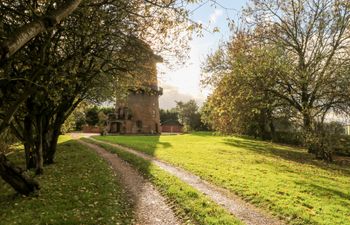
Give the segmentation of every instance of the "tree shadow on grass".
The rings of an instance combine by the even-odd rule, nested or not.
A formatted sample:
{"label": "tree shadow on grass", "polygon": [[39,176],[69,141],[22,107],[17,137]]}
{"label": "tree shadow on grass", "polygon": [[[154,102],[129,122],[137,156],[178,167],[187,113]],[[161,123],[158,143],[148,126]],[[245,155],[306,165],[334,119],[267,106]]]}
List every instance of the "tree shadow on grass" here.
{"label": "tree shadow on grass", "polygon": [[160,141],[160,135],[149,135],[145,136],[137,135],[110,135],[108,136],[97,136],[93,137],[94,139],[107,142],[114,144],[118,144],[127,147],[134,149],[152,156],[154,156],[156,151],[159,146],[163,149],[169,149],[173,146],[170,142]]}
{"label": "tree shadow on grass", "polygon": [[171,148],[172,146],[173,145],[168,142],[159,142],[155,145],[161,145],[163,149],[164,148]]}
{"label": "tree shadow on grass", "polygon": [[241,148],[263,155],[271,157],[277,157],[286,160],[309,165],[316,166],[323,169],[328,170],[333,170],[342,171],[345,175],[350,175],[350,168],[349,168],[335,164],[329,164],[322,161],[315,160],[314,156],[308,153],[303,149],[295,147],[296,148],[284,146],[276,147],[271,143],[243,138],[237,139],[229,138],[225,138],[223,143],[230,146]]}
{"label": "tree shadow on grass", "polygon": [[315,184],[315,182],[307,182],[299,181],[294,183],[304,187],[308,187],[312,191],[314,195],[319,196],[331,198],[337,198],[338,203],[341,204],[346,207],[350,207],[350,195],[349,193],[345,193],[346,189],[343,191],[345,192],[337,190],[330,187],[325,187],[327,186],[320,184],[322,185]]}
{"label": "tree shadow on grass", "polygon": [[[318,190],[318,192],[325,196],[335,196],[335,195],[340,197],[341,198],[349,200],[350,199],[350,195],[349,193],[345,193],[341,191],[337,190],[327,187],[314,184],[309,184],[311,187]],[[348,201],[349,202],[345,202],[349,208],[350,206],[350,202]]]}
{"label": "tree shadow on grass", "polygon": [[205,137],[212,136],[218,136],[220,135],[215,135],[215,133],[210,131],[197,131],[189,133],[191,134],[191,136]]}

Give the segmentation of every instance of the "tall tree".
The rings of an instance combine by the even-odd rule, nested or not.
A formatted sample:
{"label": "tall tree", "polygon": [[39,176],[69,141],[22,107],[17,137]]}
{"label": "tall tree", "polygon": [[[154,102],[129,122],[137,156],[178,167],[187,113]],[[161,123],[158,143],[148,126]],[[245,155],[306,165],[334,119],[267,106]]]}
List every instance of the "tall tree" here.
{"label": "tall tree", "polygon": [[186,131],[192,131],[201,129],[203,124],[201,122],[199,110],[199,108],[195,100],[189,100],[188,102],[184,102],[180,101],[176,102],[175,112],[176,111],[177,112],[180,123],[184,125]]}
{"label": "tall tree", "polygon": [[[331,152],[322,147],[324,143],[314,143],[324,139],[318,137],[317,131],[321,129],[326,116],[331,112],[347,114],[349,110],[350,102],[350,81],[349,77],[350,49],[350,14],[349,1],[343,0],[293,0],[289,1],[267,0],[258,0],[250,2],[244,13],[246,21],[244,29],[237,29],[234,33],[233,39],[237,38],[238,34],[242,32],[251,37],[246,41],[251,45],[264,50],[267,57],[259,57],[255,61],[257,54],[247,55],[253,60],[246,62],[247,67],[240,67],[251,79],[251,84],[258,83],[263,84],[261,90],[280,104],[284,105],[284,108],[292,111],[305,132],[305,139],[310,151],[315,154],[317,158],[331,160]],[[229,52],[235,51],[228,48]],[[258,72],[261,68],[264,72]]]}
{"label": "tall tree", "polygon": [[[309,134],[314,133],[316,121],[322,124],[329,111],[347,113],[350,101],[349,95],[350,91],[349,67],[350,57],[349,53],[350,47],[349,43],[350,13],[349,1],[343,0],[294,0],[288,1],[266,0],[253,1],[250,8],[246,9],[246,14],[249,18],[249,23],[258,29],[256,37],[258,40],[272,43],[284,50],[284,54],[290,59],[290,65],[289,72],[274,75],[273,79],[277,85],[269,90],[273,94],[286,102],[298,112],[303,122],[304,131]],[[331,160],[331,156],[320,148],[314,152],[318,157]]]}
{"label": "tall tree", "polygon": [[214,88],[213,92],[208,98],[203,111],[203,119],[215,129],[223,133],[236,133],[250,135],[266,139],[272,138],[274,134],[274,128],[273,119],[280,115],[281,102],[273,98],[271,94],[265,89],[275,85],[265,79],[260,78],[267,77],[281,69],[286,62],[281,60],[278,63],[274,60],[279,53],[275,51],[271,47],[256,44],[252,40],[250,35],[243,33],[237,33],[233,39],[227,43],[223,44],[215,53],[208,56],[207,61],[202,68],[202,84],[205,86],[210,86]]}
{"label": "tall tree", "polygon": [[[105,89],[114,88],[113,82],[120,82],[124,78],[137,80],[139,73],[134,73],[135,69],[150,57],[150,52],[145,50],[142,40],[149,41],[158,52],[167,51],[172,47],[183,47],[186,43],[186,35],[180,34],[181,28],[186,25],[186,11],[172,2],[166,3],[155,1],[120,1],[92,0],[84,2],[66,19],[47,31],[37,35],[12,57],[3,64],[0,73],[1,77],[0,126],[0,133],[10,125],[17,136],[24,143],[29,163],[33,155],[29,154],[35,152],[36,173],[42,173],[42,162],[53,163],[60,128],[65,120],[79,103],[84,99],[97,96],[96,92],[102,94]],[[3,24],[0,36],[3,39],[15,29],[56,8],[56,1],[19,1],[2,1],[1,8],[1,19]],[[172,32],[173,41],[165,34]],[[175,45],[176,41],[180,40],[181,44]],[[165,41],[161,39],[167,37]]]}
{"label": "tall tree", "polygon": [[[345,72],[348,68],[349,64],[349,42],[350,38],[349,33],[350,17],[349,2],[329,0],[307,1],[292,1],[288,2],[274,1],[255,1],[254,6],[247,11],[247,14],[254,18],[254,24],[264,27],[256,37],[267,40],[285,49],[285,53],[291,58],[291,69],[289,74],[283,74],[277,78],[281,83],[276,89],[271,91],[287,101],[302,113],[304,126],[307,130],[316,116],[324,116],[330,109],[338,109],[339,103],[347,103],[347,99],[342,98],[348,89],[340,88],[344,81],[348,80]],[[270,19],[265,21],[262,20],[263,15],[271,15]]]}

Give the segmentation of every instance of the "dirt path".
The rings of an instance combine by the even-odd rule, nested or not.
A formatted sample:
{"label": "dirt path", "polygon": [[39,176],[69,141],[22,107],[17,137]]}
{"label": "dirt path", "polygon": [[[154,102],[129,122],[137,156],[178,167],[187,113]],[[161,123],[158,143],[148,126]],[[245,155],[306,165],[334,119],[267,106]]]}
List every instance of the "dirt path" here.
{"label": "dirt path", "polygon": [[114,170],[120,179],[119,178],[120,182],[129,196],[135,206],[136,224],[141,225],[177,225],[181,223],[176,217],[170,207],[166,203],[165,198],[155,189],[151,183],[146,180],[133,168],[129,164],[122,160],[115,154],[110,153],[102,148],[96,145],[91,144],[80,140],[78,142],[94,150],[111,165]]}
{"label": "dirt path", "polygon": [[253,205],[242,200],[237,196],[231,193],[224,189],[215,186],[203,180],[199,177],[188,172],[184,170],[159,160],[153,157],[141,152],[135,150],[130,148],[119,145],[101,141],[94,139],[95,141],[111,145],[125,151],[133,154],[137,156],[150,161],[166,171],[182,180],[199,191],[205,194],[215,202],[225,208],[239,219],[246,224],[251,225],[281,225],[286,223],[273,217],[264,212]]}

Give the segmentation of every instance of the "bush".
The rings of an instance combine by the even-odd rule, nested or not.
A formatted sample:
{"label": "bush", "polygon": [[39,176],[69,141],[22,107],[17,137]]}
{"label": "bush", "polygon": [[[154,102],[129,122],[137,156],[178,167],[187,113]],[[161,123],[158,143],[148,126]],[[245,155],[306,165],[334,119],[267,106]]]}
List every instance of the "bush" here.
{"label": "bush", "polygon": [[305,142],[308,149],[309,153],[315,154],[316,158],[330,162],[333,161],[333,154],[337,153],[336,151],[342,144],[340,140],[344,134],[344,130],[343,126],[339,123],[335,122],[330,123],[320,124],[322,123],[316,124],[316,125],[314,130],[307,133]]}
{"label": "bush", "polygon": [[335,143],[337,140],[334,134],[329,133],[324,130],[321,131],[311,132],[306,135],[306,145],[308,149],[308,152],[314,154],[316,158],[316,159],[323,160],[330,162],[334,161],[332,156],[334,152],[334,147]]}

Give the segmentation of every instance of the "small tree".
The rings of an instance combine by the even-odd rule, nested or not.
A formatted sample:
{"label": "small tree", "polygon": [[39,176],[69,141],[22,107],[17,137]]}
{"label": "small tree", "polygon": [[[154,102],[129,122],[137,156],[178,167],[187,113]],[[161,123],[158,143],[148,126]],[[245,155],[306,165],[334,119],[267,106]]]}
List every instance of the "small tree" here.
{"label": "small tree", "polygon": [[203,126],[202,122],[201,121],[201,117],[199,112],[199,108],[195,100],[188,100],[190,101],[184,103],[183,101],[176,102],[176,105],[175,110],[178,114],[179,121],[184,125],[186,131],[200,130]]}
{"label": "small tree", "polygon": [[213,87],[213,93],[208,97],[203,109],[202,116],[204,121],[209,124],[216,130],[223,133],[235,133],[249,135],[266,139],[270,139],[274,134],[273,118],[276,117],[277,111],[281,114],[281,102],[265,89],[275,85],[262,77],[269,77],[270,74],[283,68],[283,60],[276,62],[276,57],[279,53],[273,49],[262,45],[254,45],[249,35],[242,32],[238,32],[233,39],[228,42],[223,44],[216,52],[208,56],[206,63],[202,66],[202,85]]}

